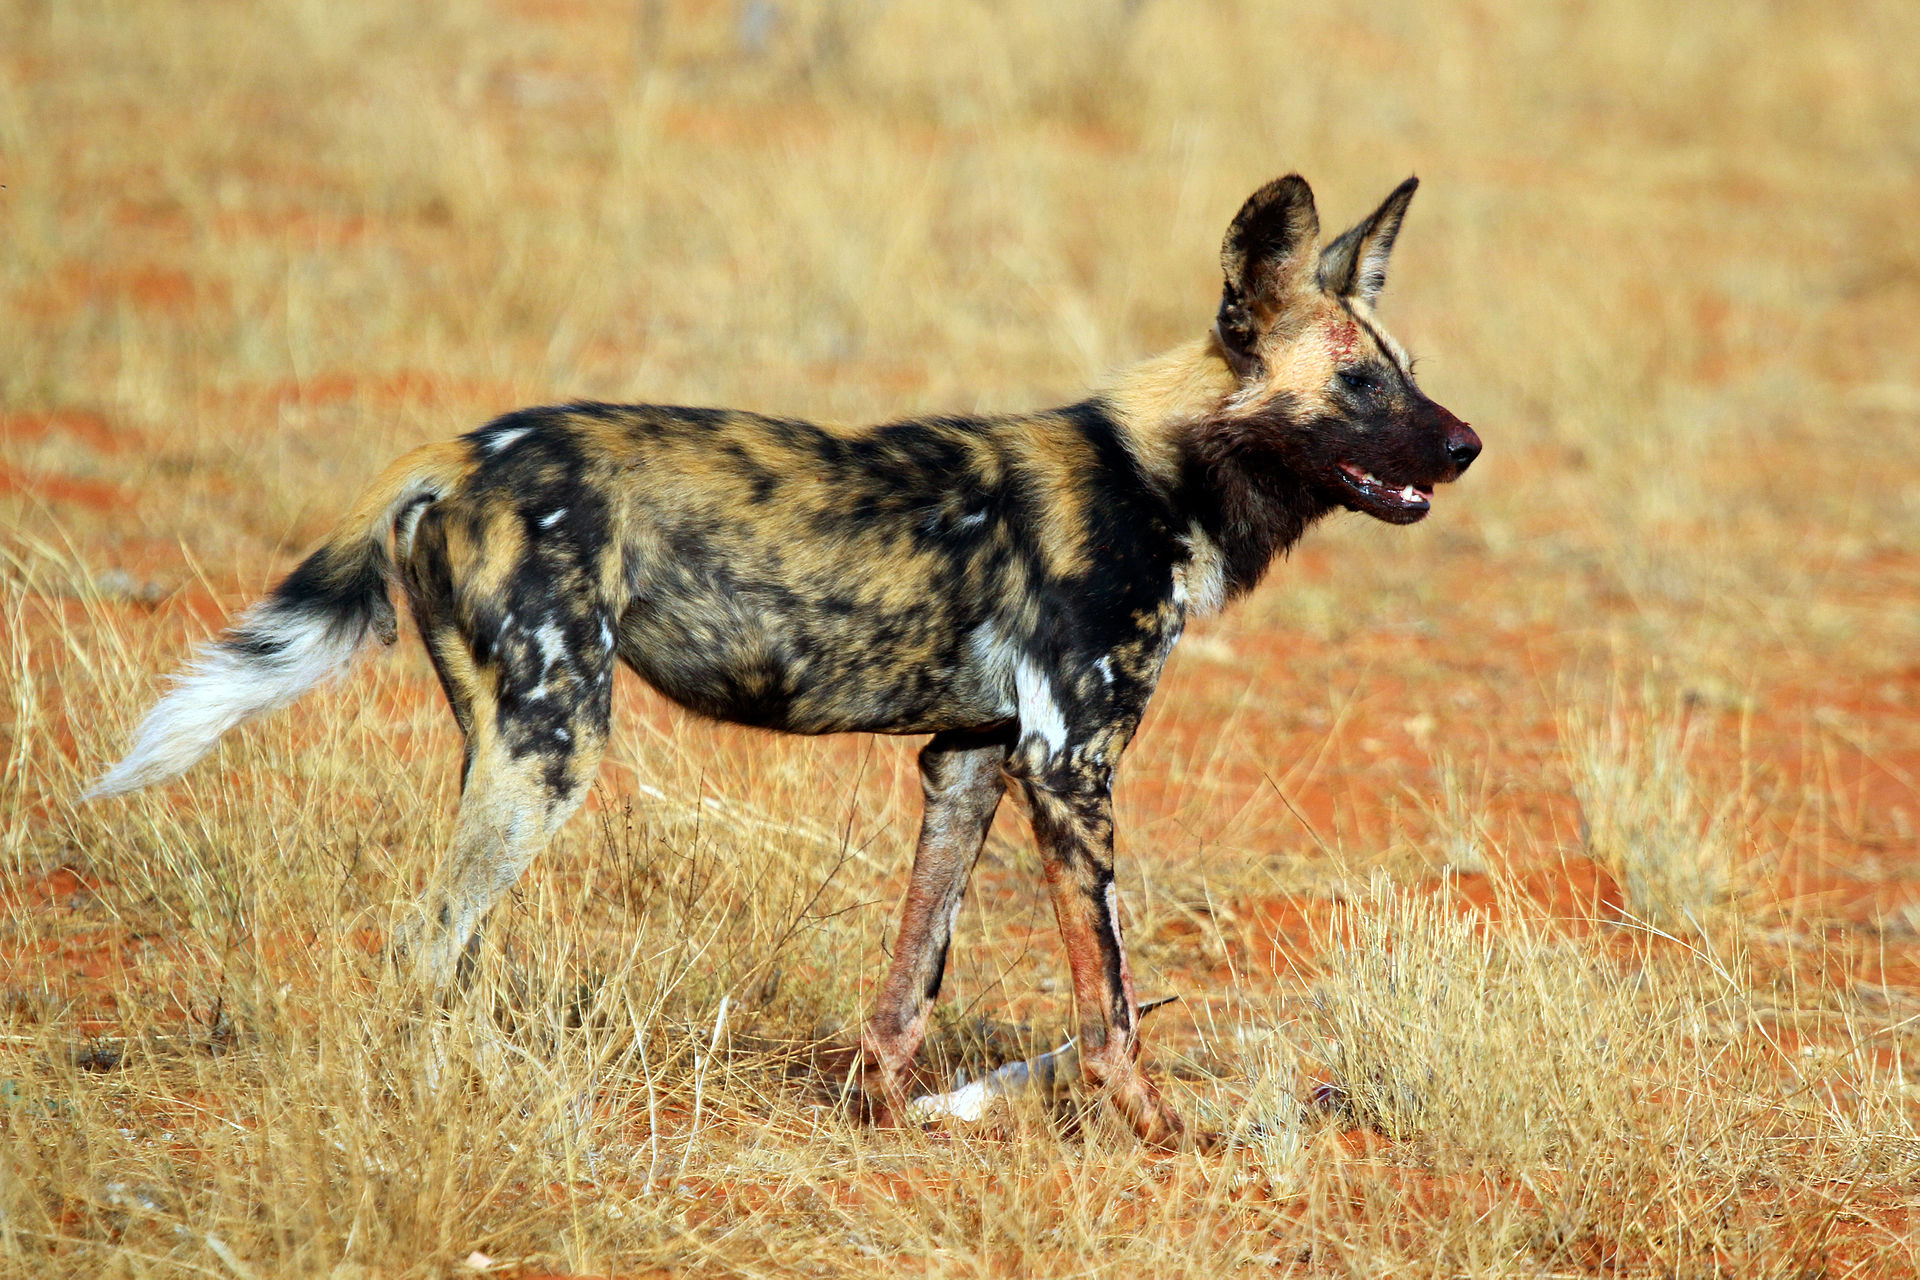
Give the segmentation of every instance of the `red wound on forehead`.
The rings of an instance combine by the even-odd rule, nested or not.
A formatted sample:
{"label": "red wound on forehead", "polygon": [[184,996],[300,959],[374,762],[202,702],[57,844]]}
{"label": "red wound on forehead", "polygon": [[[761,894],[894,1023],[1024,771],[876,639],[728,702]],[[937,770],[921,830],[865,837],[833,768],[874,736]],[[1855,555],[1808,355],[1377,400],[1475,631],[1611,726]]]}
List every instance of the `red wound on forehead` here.
{"label": "red wound on forehead", "polygon": [[1344,360],[1352,355],[1359,343],[1359,327],[1353,320],[1345,320],[1332,327],[1329,336],[1329,343],[1332,353],[1336,360]]}

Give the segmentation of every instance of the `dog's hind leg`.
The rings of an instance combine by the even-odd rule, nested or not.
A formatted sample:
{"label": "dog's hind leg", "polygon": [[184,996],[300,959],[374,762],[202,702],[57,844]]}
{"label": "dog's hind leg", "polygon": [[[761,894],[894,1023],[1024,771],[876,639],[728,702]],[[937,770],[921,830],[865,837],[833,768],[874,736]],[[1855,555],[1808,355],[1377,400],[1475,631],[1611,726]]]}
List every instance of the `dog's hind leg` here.
{"label": "dog's hind leg", "polygon": [[418,919],[409,926],[402,948],[415,975],[435,990],[446,986],[477,941],[481,921],[584,799],[604,753],[609,729],[613,655],[609,629],[591,615],[564,620],[549,617],[526,636],[505,623],[486,645],[478,647],[453,630],[422,619],[430,650],[466,736],[461,803],[452,844],[428,885]]}
{"label": "dog's hind leg", "polygon": [[860,1093],[876,1124],[896,1123],[905,1103],[900,1082],[924,1038],[928,1016],[941,987],[952,931],[972,872],[1005,789],[1003,766],[1013,742],[1011,727],[1003,730],[940,733],[919,754],[924,797],[922,825],[893,958],[873,1013],[861,1036]]}

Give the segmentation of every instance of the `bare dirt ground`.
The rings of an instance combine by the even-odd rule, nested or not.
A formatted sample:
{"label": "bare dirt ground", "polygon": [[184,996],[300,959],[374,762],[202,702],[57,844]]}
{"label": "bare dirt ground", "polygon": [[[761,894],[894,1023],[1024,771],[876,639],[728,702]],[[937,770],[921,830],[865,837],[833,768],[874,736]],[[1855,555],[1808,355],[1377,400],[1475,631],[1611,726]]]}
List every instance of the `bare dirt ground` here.
{"label": "bare dirt ground", "polygon": [[[444,10],[318,3],[90,4],[0,7],[0,1271],[23,1275],[1319,1275],[1902,1276],[1920,1267],[1920,653],[1920,82],[1913,6],[1373,5],[1352,14],[1243,4],[489,3]],[[867,1132],[835,1107],[853,1035],[879,975],[917,811],[911,741],[778,739],[696,723],[629,681],[600,791],[495,919],[481,978],[461,1007],[425,1020],[383,965],[384,936],[448,836],[456,733],[412,637],[155,793],[89,807],[75,801],[190,647],[288,568],[387,458],[520,405],[575,397],[720,404],[844,419],[1052,404],[1210,323],[1220,231],[1249,189],[1290,168],[1309,175],[1332,230],[1420,173],[1383,310],[1435,397],[1477,425],[1488,453],[1415,529],[1332,520],[1242,606],[1188,633],[1120,778],[1124,917],[1143,994],[1182,997],[1148,1021],[1150,1064],[1223,1151],[1158,1155],[1066,1104],[1024,1102],[957,1130]],[[963,918],[926,1082],[1024,1056],[1070,1035],[1066,979],[1023,815],[1003,809]]]}

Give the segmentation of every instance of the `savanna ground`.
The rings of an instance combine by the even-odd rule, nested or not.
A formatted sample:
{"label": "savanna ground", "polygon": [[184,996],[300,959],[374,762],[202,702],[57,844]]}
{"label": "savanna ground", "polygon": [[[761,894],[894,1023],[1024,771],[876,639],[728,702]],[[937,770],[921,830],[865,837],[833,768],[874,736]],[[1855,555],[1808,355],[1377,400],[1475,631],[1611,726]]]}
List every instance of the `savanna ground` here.
{"label": "savanna ground", "polygon": [[[1920,214],[1920,10],[1910,4],[1334,6],[896,3],[106,4],[17,0],[0,7],[0,996],[0,1270],[17,1275],[957,1275],[1909,1275],[1920,1267],[1920,651]],[[1220,231],[1248,190],[1289,168],[1308,174],[1336,231],[1411,171],[1423,176],[1383,308],[1434,395],[1481,429],[1488,453],[1415,529],[1331,520],[1246,603],[1188,633],[1119,782],[1125,916],[1142,994],[1182,997],[1149,1019],[1150,1062],[1190,1118],[1227,1135],[1218,1153],[1146,1153],[1102,1119],[1028,1100],[958,1131],[866,1132],[833,1105],[903,889],[918,798],[910,741],[784,741],[692,722],[629,680],[601,790],[500,912],[472,995],[426,1025],[381,960],[383,937],[449,835],[457,737],[411,638],[154,794],[83,808],[74,801],[190,646],[284,570],[390,456],[522,404],[577,397],[727,404],[840,419],[1047,404],[1210,323]],[[1004,808],[963,916],[926,1083],[1046,1048],[1069,1032],[1065,975],[1023,815]]]}

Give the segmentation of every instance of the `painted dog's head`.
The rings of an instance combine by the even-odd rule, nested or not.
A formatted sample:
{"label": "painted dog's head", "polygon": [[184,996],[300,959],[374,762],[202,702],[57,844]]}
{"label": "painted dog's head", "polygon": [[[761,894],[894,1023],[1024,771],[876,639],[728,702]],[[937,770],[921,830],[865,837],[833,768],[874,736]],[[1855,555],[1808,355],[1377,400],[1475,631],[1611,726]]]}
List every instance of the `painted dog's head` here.
{"label": "painted dog's head", "polygon": [[1482,449],[1477,433],[1418,389],[1404,352],[1375,320],[1372,307],[1384,285],[1386,263],[1418,179],[1407,179],[1368,217],[1321,249],[1314,198],[1304,178],[1292,174],[1265,185],[1246,201],[1227,231],[1222,252],[1225,284],[1214,331],[1221,353],[1238,378],[1238,389],[1209,424],[1211,453],[1234,455],[1238,465],[1299,489],[1295,498],[1321,510],[1344,507],[1396,524],[1413,524],[1429,513],[1434,486],[1459,478]]}

